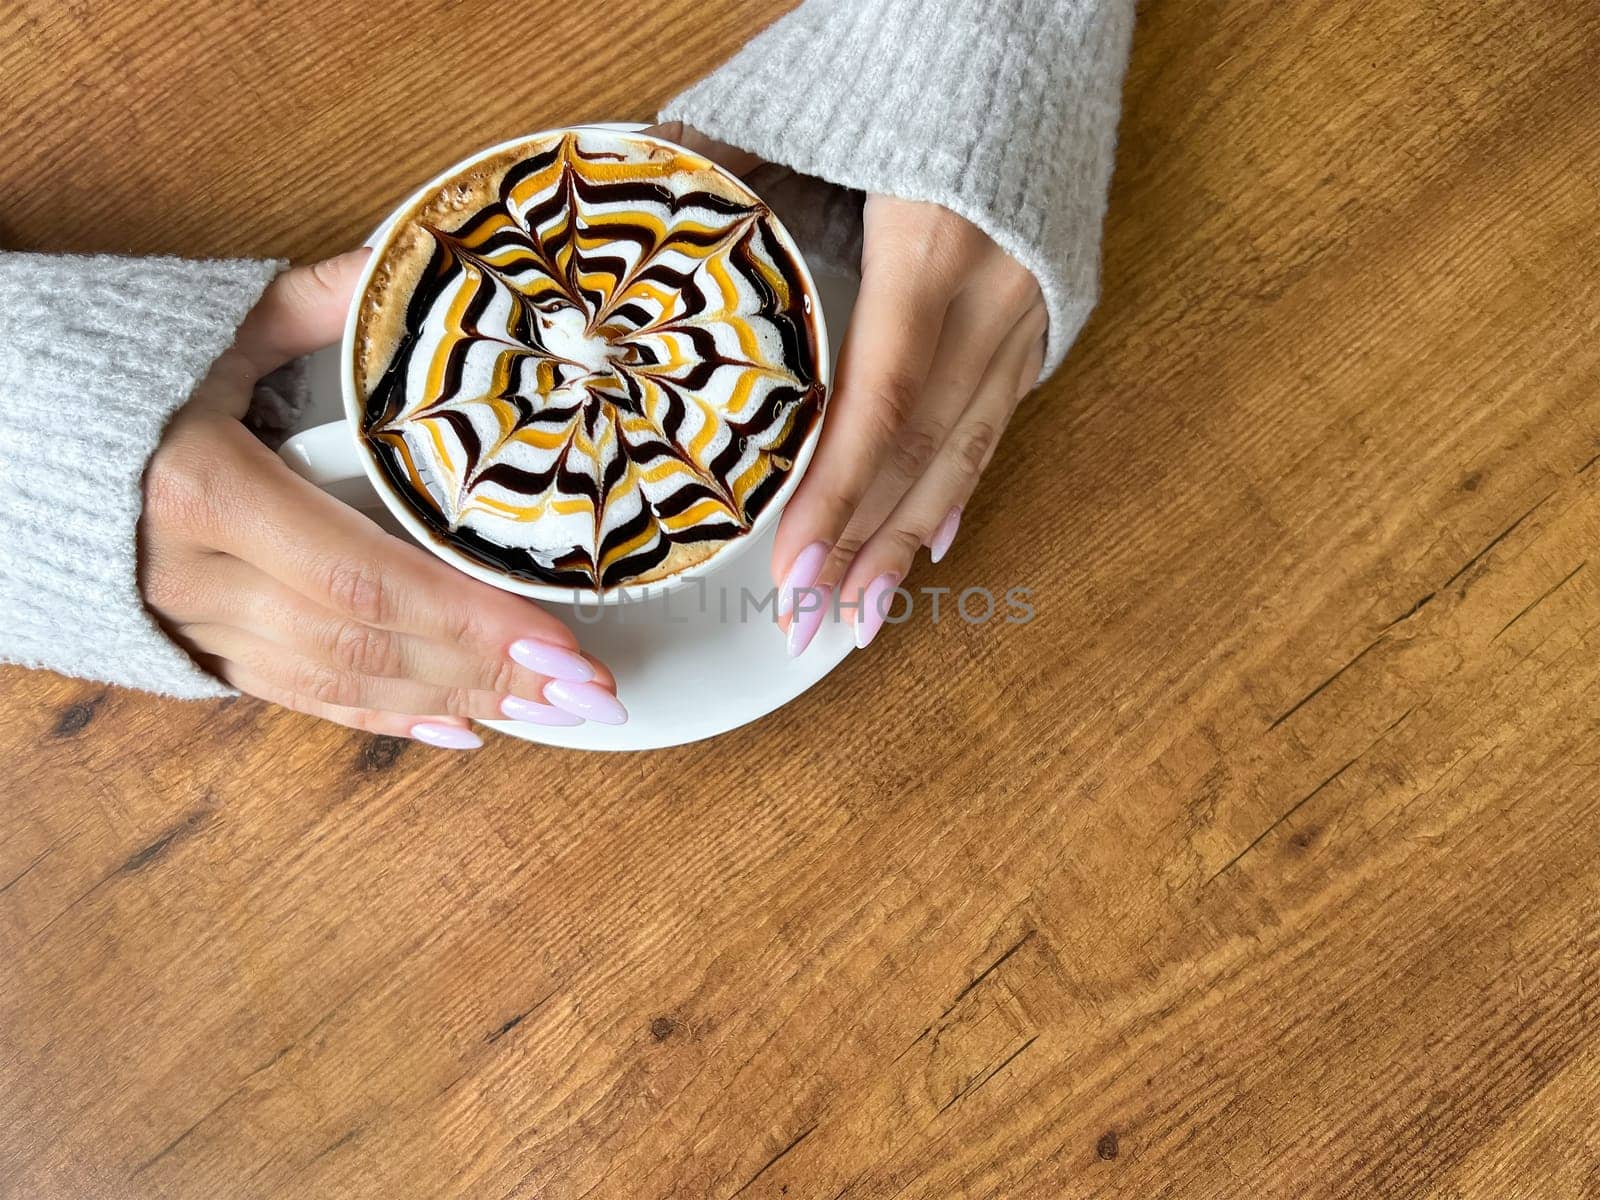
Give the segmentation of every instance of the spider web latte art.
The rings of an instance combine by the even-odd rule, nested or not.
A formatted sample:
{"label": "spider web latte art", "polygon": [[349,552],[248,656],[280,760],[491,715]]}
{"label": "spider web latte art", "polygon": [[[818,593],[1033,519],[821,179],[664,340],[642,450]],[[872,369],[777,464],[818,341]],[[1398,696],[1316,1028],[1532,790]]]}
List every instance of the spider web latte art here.
{"label": "spider web latte art", "polygon": [[746,532],[784,484],[824,408],[824,388],[818,377],[818,327],[794,246],[766,206],[739,182],[691,152],[620,133],[573,131],[534,140],[470,169],[408,215],[373,270],[358,327],[356,371],[363,386],[363,435],[387,477],[428,529],[476,561],[528,581],[597,590],[658,579],[690,567]]}

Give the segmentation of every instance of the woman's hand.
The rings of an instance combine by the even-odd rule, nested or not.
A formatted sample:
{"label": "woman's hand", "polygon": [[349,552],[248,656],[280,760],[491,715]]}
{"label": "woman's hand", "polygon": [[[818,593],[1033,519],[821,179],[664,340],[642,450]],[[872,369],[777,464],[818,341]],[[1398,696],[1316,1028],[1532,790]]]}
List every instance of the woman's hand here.
{"label": "woman's hand", "polygon": [[924,545],[937,563],[951,547],[963,510],[1019,401],[1033,386],[1045,356],[1046,310],[1035,277],[969,221],[938,205],[870,194],[864,206],[861,290],[845,337],[818,448],[778,527],[772,577],[780,582],[780,612],[790,613],[789,651],[797,656],[811,642],[837,588],[840,605],[853,610],[857,645],[864,648],[881,628],[894,591]]}
{"label": "woman's hand", "polygon": [[[792,656],[808,646],[834,600],[854,614],[857,646],[865,647],[879,631],[897,586],[924,545],[936,563],[949,551],[966,504],[1020,399],[1032,388],[1044,361],[1047,314],[1037,278],[972,223],[939,205],[874,194],[864,200],[860,293],[845,336],[818,448],[778,527],[772,566]],[[743,175],[760,165],[760,159],[673,122],[653,130]]]}
{"label": "woman's hand", "polygon": [[140,528],[141,592],[155,616],[207,669],[243,692],[351,727],[464,750],[482,745],[465,718],[510,718],[550,725],[625,721],[609,671],[583,657],[566,627],[530,602],[475,580],[394,536],[294,474],[241,423],[257,380],[285,362],[338,340],[366,251],[287,272],[270,285],[226,352],[169,425],[146,471]]}

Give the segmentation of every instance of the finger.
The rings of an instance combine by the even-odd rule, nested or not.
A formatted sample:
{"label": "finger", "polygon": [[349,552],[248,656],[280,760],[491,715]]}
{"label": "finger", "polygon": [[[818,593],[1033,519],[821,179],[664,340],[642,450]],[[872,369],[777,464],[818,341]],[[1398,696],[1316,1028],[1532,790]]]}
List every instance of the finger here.
{"label": "finger", "polygon": [[485,720],[504,719],[504,695],[491,692],[426,684],[410,679],[361,675],[314,658],[296,648],[285,648],[249,631],[226,625],[196,624],[185,627],[183,634],[190,643],[220,659],[234,663],[291,694],[340,708],[367,709],[416,717],[439,716]]}
{"label": "finger", "polygon": [[759,156],[708,137],[680,121],[660,123],[642,132],[673,142],[709,159],[736,175],[745,175],[765,161]]}
{"label": "finger", "polygon": [[481,747],[482,741],[462,719],[443,716],[420,722],[415,716],[328,704],[290,691],[275,681],[239,664],[217,659],[202,659],[204,666],[235,689],[273,704],[367,733],[416,740],[445,749],[473,749]]}
{"label": "finger", "polygon": [[[252,565],[227,555],[214,555],[191,572],[193,589],[202,598],[199,607],[191,606],[188,621],[236,626],[281,646],[353,674],[410,679],[434,685],[540,700],[552,676],[530,669],[508,656],[476,655],[461,646],[365,625],[338,615],[279,582]],[[608,669],[591,661],[596,681],[609,690],[615,687]]]}
{"label": "finger", "polygon": [[340,340],[358,279],[371,251],[363,247],[323,261],[282,272],[269,285],[241,326],[232,351],[247,361],[258,378],[293,359]]}
{"label": "finger", "polygon": [[780,520],[772,559],[773,577],[779,582],[780,612],[787,612],[797,591],[815,586],[827,556],[843,534],[896,441],[922,400],[924,386],[949,301],[936,274],[892,253],[875,256],[865,265],[860,293],[845,339],[836,387],[813,460]]}
{"label": "finger", "polygon": [[496,660],[511,656],[529,669],[576,684],[592,683],[599,674],[578,651],[575,637],[561,622],[531,602],[465,575],[415,546],[385,532],[367,518],[301,479],[263,446],[245,449],[246,462],[227,501],[239,519],[220,521],[214,534],[219,548],[256,567],[337,616],[362,624],[455,645],[477,657]]}
{"label": "finger", "polygon": [[884,624],[891,595],[910,568],[914,556],[922,546],[932,544],[944,524],[968,502],[1016,406],[1038,372],[1045,321],[1042,315],[1025,319],[1001,345],[970,404],[948,436],[925,474],[914,483],[884,523],[864,542],[839,591],[845,602],[855,604],[856,645],[865,648]]}
{"label": "finger", "polygon": [[941,329],[925,383],[923,399],[894,442],[825,564],[818,582],[829,585],[840,585],[849,565],[864,543],[885,521],[917,479],[921,478],[969,405],[1003,341],[1027,311],[1026,305],[1016,309],[996,304],[986,288],[969,288],[952,304]]}

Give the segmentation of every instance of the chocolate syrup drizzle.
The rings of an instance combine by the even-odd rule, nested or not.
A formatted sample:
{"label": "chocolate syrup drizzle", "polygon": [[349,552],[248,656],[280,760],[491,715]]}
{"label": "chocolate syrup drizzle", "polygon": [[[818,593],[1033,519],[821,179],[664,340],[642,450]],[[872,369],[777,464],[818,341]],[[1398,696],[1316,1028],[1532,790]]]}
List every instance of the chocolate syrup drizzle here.
{"label": "chocolate syrup drizzle", "polygon": [[[817,377],[817,328],[806,307],[802,273],[763,204],[707,190],[678,192],[642,172],[621,172],[613,154],[585,150],[579,135],[569,134],[505,171],[494,201],[448,231],[429,227],[435,249],[407,305],[402,337],[364,408],[363,435],[396,490],[433,534],[485,565],[519,579],[586,589],[611,588],[654,570],[679,545],[719,542],[742,536],[779,491],[822,411],[825,391]],[[535,507],[555,497],[585,500],[593,510],[595,536],[591,544],[505,546],[450,518],[409,460],[402,429],[424,419],[444,422],[464,457],[460,477]],[[504,332],[479,328],[495,293],[493,279],[512,293],[511,366],[496,401],[515,410],[512,432],[537,427],[566,432],[566,444],[546,469],[534,470],[496,459],[465,412],[443,406],[462,399],[462,371],[474,340],[508,341]],[[703,462],[687,446],[689,405],[708,408],[703,389],[728,370],[758,370],[771,385],[739,419],[718,410],[730,433],[720,451]],[[609,363],[600,371],[562,357],[547,344],[540,322],[567,307],[580,312],[586,330],[608,342]],[[781,350],[772,364],[751,362],[724,351],[704,320],[759,322],[777,334]],[[714,286],[698,276],[713,255],[759,299],[754,313],[707,313]],[[452,287],[464,279],[473,289],[447,345],[422,349],[423,331]],[[438,396],[408,396],[407,380],[414,354],[444,352]],[[674,334],[692,350],[676,368],[665,367],[653,335]],[[645,500],[629,520],[603,530],[607,506],[632,493]],[[597,445],[610,436],[617,446],[598,478],[582,444]],[[529,204],[517,189],[558,167],[557,183]],[[662,256],[670,248],[698,260],[694,269],[676,271]],[[656,288],[676,298],[668,313],[640,298]],[[648,495],[637,481],[648,468],[669,481]],[[636,260],[616,252],[620,242],[639,247]]]}

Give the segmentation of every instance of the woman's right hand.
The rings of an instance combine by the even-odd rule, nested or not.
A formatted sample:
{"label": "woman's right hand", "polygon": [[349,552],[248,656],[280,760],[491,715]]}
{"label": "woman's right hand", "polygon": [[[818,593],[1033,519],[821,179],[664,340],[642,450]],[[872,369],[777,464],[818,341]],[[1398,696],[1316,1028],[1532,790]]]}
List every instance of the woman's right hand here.
{"label": "woman's right hand", "polygon": [[581,654],[570,630],[531,602],[466,576],[415,545],[402,541],[296,475],[242,424],[256,381],[285,362],[338,340],[366,251],[358,251],[278,276],[241,327],[236,340],[172,420],[147,468],[140,526],[140,587],[147,605],[164,626],[207,669],[242,692],[353,728],[464,750],[482,745],[466,718],[509,718],[550,725],[625,721],[610,672]]}

